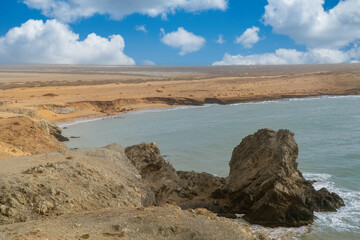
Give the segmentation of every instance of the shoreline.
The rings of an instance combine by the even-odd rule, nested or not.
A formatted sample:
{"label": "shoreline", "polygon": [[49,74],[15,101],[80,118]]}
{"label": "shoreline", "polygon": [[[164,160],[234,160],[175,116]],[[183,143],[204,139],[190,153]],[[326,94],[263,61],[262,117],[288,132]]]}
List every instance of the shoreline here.
{"label": "shoreline", "polygon": [[38,110],[42,118],[55,123],[60,123],[89,118],[111,116],[121,113],[149,109],[164,108],[193,105],[198,106],[206,104],[230,104],[247,102],[277,100],[287,98],[294,98],[315,97],[327,95],[360,95],[360,64],[339,64],[335,65],[255,67],[195,67],[135,67],[115,67],[110,69],[105,67],[75,66],[71,67],[57,66],[45,66],[13,67],[9,70],[5,67],[0,67],[0,109],[17,109],[32,108]]}
{"label": "shoreline", "polygon": [[341,94],[334,94],[314,95],[294,96],[290,97],[276,98],[268,99],[270,98],[265,98],[261,100],[246,100],[227,103],[205,103],[202,105],[179,105],[173,106],[169,105],[162,107],[153,107],[155,108],[150,107],[141,109],[138,109],[126,112],[121,112],[108,115],[91,116],[87,117],[71,119],[72,120],[66,120],[58,122],[53,122],[61,128],[74,125],[83,123],[103,120],[107,119],[120,118],[126,114],[134,114],[144,112],[159,112],[173,110],[180,110],[186,108],[197,108],[213,106],[222,106],[244,104],[252,104],[250,103],[258,104],[270,102],[285,101],[308,99],[334,98],[339,97],[360,97],[360,93],[358,94],[347,94],[349,95]]}

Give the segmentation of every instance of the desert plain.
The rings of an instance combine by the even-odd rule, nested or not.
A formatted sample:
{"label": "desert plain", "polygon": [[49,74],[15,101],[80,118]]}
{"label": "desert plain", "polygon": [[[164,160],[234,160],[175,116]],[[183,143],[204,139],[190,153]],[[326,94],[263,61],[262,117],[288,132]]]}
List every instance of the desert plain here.
{"label": "desert plain", "polygon": [[185,105],[200,105],[208,103],[215,103],[222,104],[299,97],[330,95],[354,95],[360,93],[360,64],[341,64],[337,65],[305,65],[283,66],[263,66],[191,67],[136,66],[132,67],[112,66],[76,66],[68,65],[60,66],[56,65],[42,66],[0,66],[0,108],[12,108],[35,107],[40,113],[43,118],[56,123],[78,119],[116,114],[122,112],[133,111],[152,108],[162,108]]}

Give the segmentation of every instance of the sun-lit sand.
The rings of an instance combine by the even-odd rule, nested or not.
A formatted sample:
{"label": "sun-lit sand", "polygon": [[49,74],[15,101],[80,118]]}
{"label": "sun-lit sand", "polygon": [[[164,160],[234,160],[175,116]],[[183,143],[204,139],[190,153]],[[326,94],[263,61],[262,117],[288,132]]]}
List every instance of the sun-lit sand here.
{"label": "sun-lit sand", "polygon": [[[341,95],[360,94],[360,64],[344,64],[340,65],[269,66],[257,67],[145,67],[73,66],[0,66],[0,107],[37,107],[45,119],[56,122],[113,114],[129,111],[192,104],[215,103],[227,103],[296,97],[327,95]],[[71,111],[54,111],[54,108],[61,108],[70,107]]]}

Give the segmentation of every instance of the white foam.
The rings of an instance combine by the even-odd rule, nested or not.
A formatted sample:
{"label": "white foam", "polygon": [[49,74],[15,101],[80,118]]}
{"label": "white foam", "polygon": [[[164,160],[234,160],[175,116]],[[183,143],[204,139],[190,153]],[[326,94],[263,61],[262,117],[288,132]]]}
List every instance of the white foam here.
{"label": "white foam", "polygon": [[304,173],[304,177],[309,180],[315,180],[314,187],[318,190],[324,187],[330,192],[334,192],[344,199],[345,207],[340,208],[337,212],[316,212],[315,215],[317,218],[314,222],[314,227],[315,231],[325,231],[328,229],[335,230],[339,232],[356,232],[360,234],[360,191],[349,190],[349,189],[338,188],[332,179],[332,176],[328,174],[308,173]]}
{"label": "white foam", "polygon": [[312,230],[308,227],[304,226],[305,227],[295,228],[287,228],[283,227],[273,228],[269,228],[258,225],[248,223],[248,222],[243,219],[240,218],[235,220],[241,225],[245,225],[249,227],[251,231],[255,233],[263,231],[267,232],[272,239],[297,239],[297,237],[301,236],[311,231]]}
{"label": "white foam", "polygon": [[337,188],[335,184],[332,180],[332,176],[328,174],[318,173],[303,173],[305,179],[317,181],[313,185],[317,190],[323,187],[327,188],[331,192],[335,192],[343,198],[346,206],[341,208],[336,212],[315,212],[316,219],[312,225],[298,228],[268,228],[257,225],[252,225],[242,219],[243,215],[236,215],[240,218],[236,220],[242,225],[247,225],[254,232],[265,231],[274,239],[297,239],[305,234],[312,232],[324,232],[328,231],[345,232],[349,232],[360,233],[360,192],[344,189]]}

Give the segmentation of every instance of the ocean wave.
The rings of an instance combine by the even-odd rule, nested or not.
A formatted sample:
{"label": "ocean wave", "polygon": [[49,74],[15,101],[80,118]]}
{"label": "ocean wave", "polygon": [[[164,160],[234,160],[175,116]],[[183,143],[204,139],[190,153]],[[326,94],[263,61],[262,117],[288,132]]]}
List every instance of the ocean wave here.
{"label": "ocean wave", "polygon": [[311,173],[305,173],[304,177],[309,180],[315,180],[314,187],[318,190],[324,187],[330,192],[335,192],[341,197],[342,197],[345,203],[345,207],[340,208],[337,212],[316,212],[315,215],[317,218],[314,223],[314,227],[315,231],[324,231],[335,230],[339,232],[356,232],[360,234],[360,191],[356,191],[343,188],[339,188],[334,182],[331,175],[327,174]]}
{"label": "ocean wave", "polygon": [[272,239],[296,239],[301,236],[307,233],[311,232],[311,230],[309,227],[305,226],[297,228],[288,228],[284,227],[272,228],[264,227],[259,225],[253,224],[251,224],[244,220],[240,218],[239,217],[236,221],[241,225],[245,225],[249,227],[252,232],[267,232]]}
{"label": "ocean wave", "polygon": [[332,176],[330,174],[316,173],[303,173],[304,177],[308,180],[316,181],[313,186],[318,190],[323,187],[327,188],[331,192],[335,192],[343,198],[346,206],[341,208],[336,212],[315,212],[315,216],[316,218],[313,224],[309,226],[305,226],[298,228],[286,228],[282,227],[278,228],[269,228],[257,225],[250,224],[241,218],[242,214],[238,216],[237,222],[242,225],[246,225],[254,232],[265,231],[274,239],[298,239],[307,234],[319,234],[329,232],[347,232],[358,233],[360,236],[360,192],[351,190],[338,188],[332,180]]}

